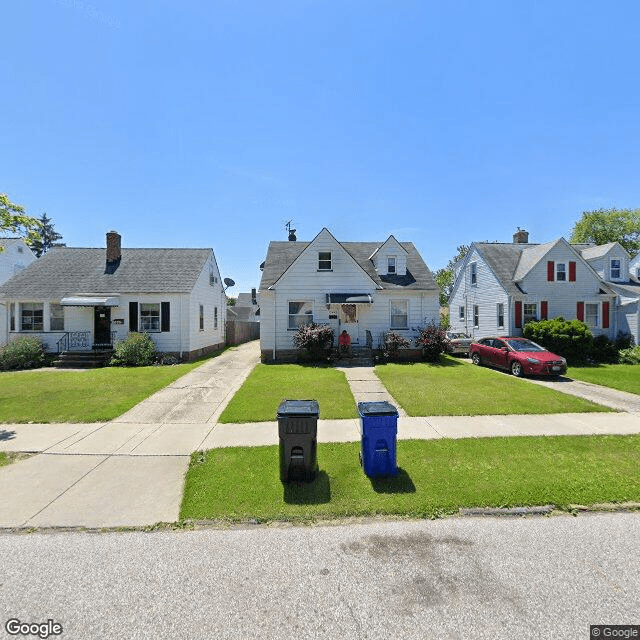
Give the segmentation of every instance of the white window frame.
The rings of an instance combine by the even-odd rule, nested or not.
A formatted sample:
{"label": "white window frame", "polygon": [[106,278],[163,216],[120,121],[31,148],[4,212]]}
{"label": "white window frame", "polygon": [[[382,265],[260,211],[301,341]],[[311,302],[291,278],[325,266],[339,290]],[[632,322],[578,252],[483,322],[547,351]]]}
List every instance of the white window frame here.
{"label": "white window frame", "polygon": [[[390,300],[390,330],[408,330],[409,326],[408,320],[409,316],[409,300],[403,299],[397,299],[393,300]],[[397,322],[400,318],[404,318],[404,322]],[[404,306],[405,311],[403,312],[402,306]]]}
{"label": "white window frame", "polygon": [[[539,321],[539,308],[537,302],[523,302],[522,309],[523,316],[522,321],[523,319],[523,325],[528,322],[535,321]],[[527,307],[533,307],[534,311],[533,316],[531,313],[527,314],[526,311]]]}
{"label": "white window frame", "polygon": [[464,321],[465,319],[465,308],[462,304],[460,307],[459,305],[459,319],[460,321]]}
{"label": "white window frame", "polygon": [[318,251],[318,271],[332,271],[332,251]]}
{"label": "white window frame", "polygon": [[[39,332],[44,331],[44,303],[30,302],[20,304],[20,332]],[[32,319],[30,328],[25,328],[25,318],[29,317]],[[37,312],[39,312],[39,321],[37,324],[35,320]],[[30,312],[30,316],[25,316],[25,311]]]}
{"label": "white window frame", "polygon": [[387,259],[387,274],[396,274],[397,272],[397,268],[396,257],[394,256],[388,256]]}
{"label": "white window frame", "polygon": [[[619,258],[610,258],[610,280],[620,280],[622,272],[622,260]],[[618,262],[618,266],[614,268],[617,271],[617,275],[614,275],[614,269],[613,263]]]}
{"label": "white window frame", "polygon": [[214,331],[218,329],[218,306],[214,307],[213,327]]}
{"label": "white window frame", "polygon": [[[290,300],[287,302],[288,308],[288,316],[287,331],[297,331],[302,324],[313,323],[314,321],[314,300]],[[291,304],[297,304],[302,306],[295,313],[291,313]]]}
{"label": "white window frame", "polygon": [[474,328],[479,328],[479,320],[480,316],[479,311],[479,305],[473,305],[473,318]]}
{"label": "white window frame", "polygon": [[61,304],[57,303],[49,303],[49,331],[64,331],[64,308]]}
{"label": "white window frame", "polygon": [[157,333],[161,331],[161,320],[160,322],[161,307],[160,303],[139,302],[139,331],[149,333]]}
{"label": "white window frame", "polygon": [[[584,322],[588,327],[592,329],[596,329],[600,328],[601,317],[600,302],[584,302]],[[595,308],[595,324],[589,322],[589,316],[588,307]]]}
{"label": "white window frame", "polygon": [[470,286],[475,287],[477,287],[477,264],[478,263],[474,262],[470,264]]}
{"label": "white window frame", "polygon": [[[556,262],[555,267],[555,282],[568,282],[567,271],[567,263],[560,262]],[[562,274],[562,278],[559,276]],[[559,268],[562,267],[562,270]]]}
{"label": "white window frame", "polygon": [[200,304],[199,307],[199,331],[204,331],[204,305]]}
{"label": "white window frame", "polygon": [[504,303],[497,303],[497,326],[502,328],[505,326],[504,323]]}

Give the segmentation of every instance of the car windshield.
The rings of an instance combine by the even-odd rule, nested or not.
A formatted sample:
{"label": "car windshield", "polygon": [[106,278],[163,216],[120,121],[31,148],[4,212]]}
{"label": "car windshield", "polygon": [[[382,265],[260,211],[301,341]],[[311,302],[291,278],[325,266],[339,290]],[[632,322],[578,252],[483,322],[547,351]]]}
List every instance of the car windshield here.
{"label": "car windshield", "polygon": [[516,351],[523,352],[538,352],[545,351],[547,350],[540,346],[535,343],[525,339],[514,339],[506,341],[509,346]]}
{"label": "car windshield", "polygon": [[467,339],[471,337],[464,333],[459,333],[449,332],[447,335],[449,339]]}

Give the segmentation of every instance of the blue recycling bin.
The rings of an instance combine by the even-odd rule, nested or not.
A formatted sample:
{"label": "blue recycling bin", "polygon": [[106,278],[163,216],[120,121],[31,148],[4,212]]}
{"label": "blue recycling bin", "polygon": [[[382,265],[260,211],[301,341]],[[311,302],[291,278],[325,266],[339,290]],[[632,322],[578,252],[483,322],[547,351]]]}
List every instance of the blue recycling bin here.
{"label": "blue recycling bin", "polygon": [[397,427],[398,412],[396,407],[385,401],[380,402],[361,402],[357,404],[360,417],[361,439],[361,464],[366,475],[372,478],[386,476],[394,476],[398,474],[396,457]]}

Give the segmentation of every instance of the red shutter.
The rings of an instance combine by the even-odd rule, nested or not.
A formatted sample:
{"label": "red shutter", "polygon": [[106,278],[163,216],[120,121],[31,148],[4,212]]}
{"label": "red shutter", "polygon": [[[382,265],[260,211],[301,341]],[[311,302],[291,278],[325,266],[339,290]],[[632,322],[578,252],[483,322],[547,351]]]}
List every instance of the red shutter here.
{"label": "red shutter", "polygon": [[602,304],[602,327],[606,329],[607,328],[609,328],[609,302],[605,300]]}
{"label": "red shutter", "polygon": [[569,264],[569,281],[571,282],[575,282],[576,280],[576,262],[574,261],[570,261]]}
{"label": "red shutter", "polygon": [[541,320],[547,320],[548,318],[548,302],[546,301],[541,301]]}
{"label": "red shutter", "polygon": [[554,261],[548,261],[547,264],[547,280],[550,281],[554,281],[555,277],[555,265]]}
{"label": "red shutter", "polygon": [[515,327],[518,328],[522,328],[522,302],[520,301],[516,301],[515,304]]}
{"label": "red shutter", "polygon": [[577,319],[582,322],[584,321],[584,302],[577,302],[577,309],[576,311]]}

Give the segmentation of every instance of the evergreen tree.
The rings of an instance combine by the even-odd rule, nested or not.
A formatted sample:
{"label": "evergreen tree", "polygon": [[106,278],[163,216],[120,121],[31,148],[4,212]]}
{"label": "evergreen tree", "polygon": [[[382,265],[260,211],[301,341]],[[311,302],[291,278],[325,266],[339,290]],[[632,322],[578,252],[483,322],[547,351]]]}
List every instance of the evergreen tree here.
{"label": "evergreen tree", "polygon": [[57,246],[67,246],[63,243],[56,242],[62,238],[62,235],[56,232],[53,225],[52,219],[49,218],[45,212],[39,219],[41,226],[40,234],[41,239],[36,241],[32,244],[31,248],[38,258],[39,258],[50,249]]}

